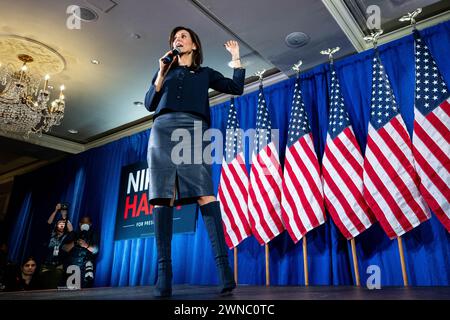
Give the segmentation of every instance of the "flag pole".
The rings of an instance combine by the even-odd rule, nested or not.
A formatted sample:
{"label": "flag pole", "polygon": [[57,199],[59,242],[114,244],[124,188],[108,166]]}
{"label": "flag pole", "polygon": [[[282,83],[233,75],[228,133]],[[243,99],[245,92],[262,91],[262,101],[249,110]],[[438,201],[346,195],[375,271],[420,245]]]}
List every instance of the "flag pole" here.
{"label": "flag pole", "polygon": [[266,242],[265,247],[265,254],[266,272],[266,286],[270,286],[270,281],[269,264],[269,246]]}
{"label": "flag pole", "polygon": [[[402,275],[405,288],[406,287],[408,286],[408,280],[406,272],[406,267],[405,263],[403,246],[401,236],[397,237],[397,238],[399,250],[401,266],[402,270]],[[376,49],[377,51],[377,43],[378,37],[384,32],[381,30],[377,30],[379,31],[374,32],[369,36],[364,37],[364,40],[368,42],[372,42],[375,51]],[[417,13],[413,13],[410,17],[406,18],[407,17],[401,17],[402,21],[410,20],[413,25],[415,24],[414,16],[418,14],[420,10],[417,10]],[[375,53],[378,54],[378,52]]]}
{"label": "flag pole", "polygon": [[354,270],[355,275],[356,285],[358,287],[360,287],[360,277],[359,273],[358,262],[356,252],[355,239],[353,238],[350,240],[351,242],[352,253]]}
{"label": "flag pole", "polygon": [[[303,257],[304,277],[305,287],[309,287],[309,280],[308,263],[307,244],[306,233],[303,237]],[[299,79],[300,69],[301,65],[302,67],[303,61],[299,59],[298,63],[293,65],[292,70],[296,71],[296,76],[297,80]]]}
{"label": "flag pole", "polygon": [[[353,264],[356,286],[359,287],[361,286],[360,281],[360,277],[358,263],[356,252],[355,238],[350,239],[351,244],[352,254]],[[332,55],[339,51],[340,51],[340,47],[336,47],[334,48],[329,48],[320,52],[323,55],[327,55],[329,59],[330,63],[330,68],[333,69],[334,60],[334,56]],[[372,38],[366,40],[369,40],[374,43],[374,47],[376,47],[376,43],[377,39],[381,33],[375,33],[377,34],[372,34]]]}
{"label": "flag pole", "polygon": [[[266,280],[266,286],[270,286],[270,281],[269,262],[269,246],[267,242],[265,245],[265,254]],[[262,87],[263,85],[263,74],[267,71],[264,69],[260,71],[258,71],[254,74],[259,78],[259,86]]]}
{"label": "flag pole", "polygon": [[[406,287],[408,287],[408,279],[406,271],[406,267],[404,253],[402,239],[400,235],[397,239],[399,250],[401,266],[402,270],[402,275],[405,288]],[[409,21],[413,29],[417,28],[416,27],[416,19],[415,21],[416,16],[420,14],[422,12],[422,8],[418,8],[411,13],[407,13],[407,15],[403,16],[398,20],[402,22],[405,21]]]}
{"label": "flag pole", "polygon": [[406,267],[404,255],[403,245],[401,236],[397,237],[397,238],[400,256],[400,260],[401,264],[404,287],[408,287],[408,279],[406,271]]}
{"label": "flag pole", "polygon": [[305,287],[308,287],[309,285],[309,280],[308,265],[307,246],[306,233],[303,238],[303,255],[304,273],[305,283]]}
{"label": "flag pole", "polygon": [[237,285],[238,283],[238,257],[237,252],[238,254],[237,247],[234,247],[234,278]]}
{"label": "flag pole", "polygon": [[[408,287],[408,279],[406,271],[406,267],[404,253],[402,239],[400,235],[397,239],[399,250],[401,266],[402,270],[402,275],[405,288],[406,287]],[[420,14],[422,13],[422,8],[418,8],[412,12],[408,12],[406,15],[402,16],[399,20],[401,22],[409,21],[412,28],[414,31],[416,28],[416,22],[415,18]]]}

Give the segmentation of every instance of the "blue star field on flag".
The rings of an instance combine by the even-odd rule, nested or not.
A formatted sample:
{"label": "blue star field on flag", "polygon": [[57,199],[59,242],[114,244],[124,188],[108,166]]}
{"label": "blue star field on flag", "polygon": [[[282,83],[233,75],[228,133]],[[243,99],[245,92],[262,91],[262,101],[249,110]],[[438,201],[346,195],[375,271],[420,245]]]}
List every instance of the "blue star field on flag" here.
{"label": "blue star field on flag", "polygon": [[415,105],[418,110],[425,116],[439,106],[441,102],[445,100],[448,96],[448,89],[427,46],[421,38],[417,30],[414,30],[414,35],[416,43],[416,94]]}
{"label": "blue star field on flag", "polygon": [[287,145],[289,147],[297,141],[303,136],[311,132],[311,129],[309,123],[308,118],[302,96],[300,85],[300,81],[297,80],[295,84],[291,113],[289,124]]}
{"label": "blue star field on flag", "polygon": [[271,122],[268,111],[262,85],[261,84],[259,88],[258,101],[257,118],[256,125],[256,133],[254,149],[254,153],[257,154],[267,145],[272,141],[271,134]]}
{"label": "blue star field on flag", "polygon": [[328,131],[332,139],[333,139],[343,131],[347,127],[350,125],[350,120],[344,106],[344,100],[341,91],[338,79],[337,80],[336,72],[333,65],[331,65],[332,74],[331,83],[331,96],[330,103]]}
{"label": "blue star field on flag", "polygon": [[372,92],[371,113],[370,122],[375,129],[377,130],[382,127],[399,113],[399,109],[395,100],[394,94],[383,66],[381,63],[378,53],[376,53],[373,59],[373,71]]}
{"label": "blue star field on flag", "polygon": [[231,162],[236,156],[238,154],[242,151],[242,136],[237,117],[237,113],[236,108],[234,105],[234,99],[231,100],[230,108],[228,116],[226,131],[226,139],[225,154],[227,162]]}

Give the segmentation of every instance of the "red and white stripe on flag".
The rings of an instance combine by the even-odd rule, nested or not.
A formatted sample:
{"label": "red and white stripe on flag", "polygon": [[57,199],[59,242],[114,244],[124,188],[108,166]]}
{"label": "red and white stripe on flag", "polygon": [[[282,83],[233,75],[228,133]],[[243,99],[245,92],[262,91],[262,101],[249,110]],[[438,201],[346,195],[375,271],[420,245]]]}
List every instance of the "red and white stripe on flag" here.
{"label": "red and white stripe on flag", "polygon": [[392,239],[400,236],[417,226],[422,222],[430,218],[429,209],[419,191],[419,179],[413,163],[412,143],[403,120],[387,75],[381,62],[378,51],[376,51],[373,60],[372,95],[371,116],[369,122],[367,143],[365,155],[363,180],[364,184],[364,196],[370,208],[377,218],[386,234]]}
{"label": "red and white stripe on flag", "polygon": [[364,195],[369,206],[374,213],[388,237],[392,239],[398,237],[411,230],[423,222],[430,218],[429,210],[418,188],[419,181],[413,165],[412,144],[401,115],[399,113],[381,128],[377,130],[369,123],[368,137],[364,165]]}
{"label": "red and white stripe on flag", "polygon": [[249,219],[253,234],[257,240],[261,245],[269,242],[284,230],[284,226],[281,217],[281,210],[280,206],[281,196],[282,172],[278,153],[273,141],[262,148],[257,154],[253,153],[250,177],[249,194],[248,201]]}
{"label": "red and white stripe on flag", "polygon": [[420,190],[426,201],[446,229],[450,233],[450,107],[449,90],[427,45],[422,39],[418,30],[413,30],[415,41],[415,94],[414,113],[415,117],[413,135],[413,151],[416,170],[421,180]]}
{"label": "red and white stripe on flag", "polygon": [[224,229],[226,243],[230,249],[236,246],[247,237],[251,235],[251,229],[249,224],[247,203],[248,195],[248,188],[249,180],[243,154],[240,153],[229,163],[223,160],[220,180],[218,192],[218,199],[220,203],[222,211],[222,218]]}
{"label": "red and white stripe on flag", "polygon": [[450,98],[449,98],[432,111],[425,116],[415,108],[415,115],[413,141],[415,165],[417,172],[421,179],[420,190],[426,201],[448,232],[450,232]]}
{"label": "red and white stripe on flag", "polygon": [[305,134],[294,143],[286,148],[286,154],[283,181],[282,206],[282,217],[287,230],[292,240],[296,243],[309,231],[324,223],[326,219],[324,207],[322,180],[321,182],[320,168],[313,144],[312,136],[311,132]]}
{"label": "red and white stripe on flag", "polygon": [[351,126],[348,126],[333,139],[328,135],[322,164],[325,204],[334,222],[340,231],[348,240],[355,237],[370,227],[376,220],[369,208],[363,196],[363,158],[353,130]]}
{"label": "red and white stripe on flag", "polygon": [[345,105],[339,82],[333,63],[331,63],[331,95],[329,105],[329,110],[327,138],[322,165],[325,203],[332,218],[338,228],[347,239],[352,239],[371,226],[375,219],[363,197],[363,158],[351,125],[349,116],[345,109]]}

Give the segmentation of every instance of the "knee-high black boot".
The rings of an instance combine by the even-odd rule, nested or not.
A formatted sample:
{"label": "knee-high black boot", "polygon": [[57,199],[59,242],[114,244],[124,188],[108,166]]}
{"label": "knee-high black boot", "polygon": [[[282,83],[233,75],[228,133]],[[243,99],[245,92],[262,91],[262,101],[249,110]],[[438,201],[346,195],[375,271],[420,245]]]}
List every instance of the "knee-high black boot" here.
{"label": "knee-high black boot", "polygon": [[232,270],[229,264],[228,257],[228,249],[225,240],[222,224],[220,205],[218,201],[215,201],[201,206],[200,207],[205,225],[210,238],[215,258],[217,269],[218,269],[221,288],[220,294],[229,294],[236,286]]}
{"label": "knee-high black boot", "polygon": [[173,208],[164,206],[162,207],[155,207],[153,211],[155,234],[157,249],[157,260],[158,264],[157,281],[154,292],[154,296],[159,297],[168,297],[172,295],[172,274],[171,251],[171,246],[173,222]]}

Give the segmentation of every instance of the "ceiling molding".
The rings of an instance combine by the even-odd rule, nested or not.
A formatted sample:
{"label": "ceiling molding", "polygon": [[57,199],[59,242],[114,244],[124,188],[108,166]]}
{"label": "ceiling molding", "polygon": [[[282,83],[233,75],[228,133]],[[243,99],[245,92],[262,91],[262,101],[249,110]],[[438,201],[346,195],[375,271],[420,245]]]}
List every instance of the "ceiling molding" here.
{"label": "ceiling molding", "polygon": [[[345,4],[340,0],[322,0],[322,2],[336,21],[348,38],[357,51],[360,52],[374,48],[371,44],[365,42],[363,39],[365,35],[359,26],[351,13]],[[413,26],[407,25],[406,26],[397,30],[380,36],[378,40],[378,45],[390,42],[411,34]],[[448,20],[450,19],[450,10],[426,19],[417,22],[416,25],[417,29],[421,29],[429,27]]]}
{"label": "ceiling molding", "polygon": [[[446,21],[450,20],[450,11],[447,11],[416,23],[416,28],[420,30],[420,29],[424,29],[438,24]],[[380,36],[378,44],[382,44],[390,42],[411,34],[413,29],[414,28],[409,25],[388,34]],[[366,49],[370,49],[373,47],[369,44]]]}
{"label": "ceiling molding", "polygon": [[93,141],[88,143],[84,145],[85,150],[88,150],[92,148],[98,147],[122,138],[128,136],[135,134],[148,129],[152,126],[153,122],[154,121],[150,120],[130,127],[112,134]]}
{"label": "ceiling molding", "polygon": [[18,174],[14,174],[8,173],[7,174],[1,175],[0,178],[0,184],[4,184],[7,183],[12,182],[14,181],[14,177]]}
{"label": "ceiling molding", "polygon": [[366,47],[366,43],[363,39],[364,35],[353,16],[348,9],[344,3],[340,0],[322,0],[322,2],[336,21],[352,44],[358,52],[364,51]]}
{"label": "ceiling molding", "polygon": [[8,182],[13,181],[15,176],[22,175],[29,172],[33,171],[50,163],[52,163],[50,161],[46,160],[40,160],[28,165],[19,168],[8,172],[4,174],[0,175],[0,184]]}
{"label": "ceiling molding", "polygon": [[27,139],[20,135],[7,134],[3,136],[10,138],[34,144],[49,148],[58,150],[73,154],[77,154],[89,150],[89,149],[101,146],[127,136],[149,129],[154,122],[151,120],[127,128],[109,135],[85,144],[75,142],[67,140],[46,134],[44,134],[40,137],[34,136],[32,135]]}
{"label": "ceiling molding", "polygon": [[23,62],[18,59],[18,55],[25,53],[33,58],[32,63],[33,73],[43,77],[45,74],[54,75],[61,73],[67,68],[67,64],[66,60],[59,52],[48,45],[37,40],[13,34],[0,34],[0,54],[3,64],[10,64],[18,69],[22,66]]}
{"label": "ceiling molding", "polygon": [[24,138],[24,136],[17,134],[7,133],[9,134],[1,133],[5,137],[18,140],[29,143],[66,152],[68,153],[75,154],[85,151],[85,146],[82,144],[74,142],[46,134],[42,134],[41,137],[30,134],[29,138]]}

